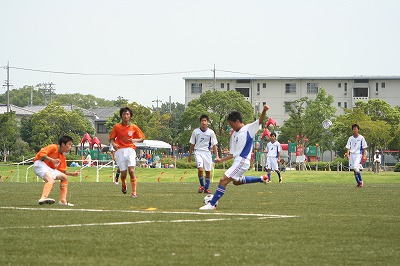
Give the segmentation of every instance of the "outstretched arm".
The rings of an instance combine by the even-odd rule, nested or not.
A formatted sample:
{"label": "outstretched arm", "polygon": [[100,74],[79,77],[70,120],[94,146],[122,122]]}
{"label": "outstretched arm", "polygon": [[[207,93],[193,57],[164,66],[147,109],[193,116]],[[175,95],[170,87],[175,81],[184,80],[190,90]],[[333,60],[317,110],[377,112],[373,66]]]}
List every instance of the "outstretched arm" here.
{"label": "outstretched arm", "polygon": [[259,124],[262,124],[264,120],[266,113],[269,109],[269,106],[268,105],[264,105],[263,110],[260,116],[259,120]]}

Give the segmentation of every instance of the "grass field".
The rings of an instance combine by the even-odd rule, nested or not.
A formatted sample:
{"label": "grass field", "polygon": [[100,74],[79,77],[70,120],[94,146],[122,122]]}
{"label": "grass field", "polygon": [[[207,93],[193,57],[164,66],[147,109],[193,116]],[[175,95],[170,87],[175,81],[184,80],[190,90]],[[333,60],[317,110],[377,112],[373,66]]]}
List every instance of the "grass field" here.
{"label": "grass field", "polygon": [[[375,175],[369,171],[362,174],[366,187],[356,190],[354,178],[350,172],[305,172],[290,171],[283,173],[284,182],[278,185],[276,173],[272,175],[272,183],[265,185],[261,183],[245,185],[236,187],[230,184],[216,211],[202,212],[198,210],[205,194],[197,194],[196,170],[164,169],[138,169],[138,198],[129,198],[130,186],[126,195],[121,193],[120,188],[111,181],[112,169],[101,170],[100,182],[96,182],[96,169],[85,170],[81,183],[79,177],[71,179],[69,189],[69,199],[76,207],[42,206],[36,205],[44,183],[30,175],[25,183],[25,169],[20,171],[20,182],[16,182],[15,170],[2,166],[0,170],[3,180],[0,184],[0,265],[227,265],[400,265],[400,173],[386,172]],[[216,170],[211,189],[215,190],[222,170]],[[59,189],[57,184],[50,195],[58,201]],[[250,175],[259,175],[260,172],[249,171]]]}

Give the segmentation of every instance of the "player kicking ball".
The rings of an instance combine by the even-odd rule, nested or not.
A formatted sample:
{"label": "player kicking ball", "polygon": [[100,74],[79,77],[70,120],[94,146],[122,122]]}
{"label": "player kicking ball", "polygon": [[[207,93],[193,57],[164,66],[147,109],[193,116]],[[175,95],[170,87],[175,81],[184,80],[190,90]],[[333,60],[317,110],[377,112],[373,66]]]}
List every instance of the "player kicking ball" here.
{"label": "player kicking ball", "polygon": [[230,141],[230,154],[223,158],[214,159],[216,163],[221,163],[230,159],[234,159],[232,166],[226,171],[220,181],[217,189],[213,196],[212,200],[205,205],[199,208],[201,210],[211,210],[216,209],[216,204],[225,193],[227,185],[231,182],[235,185],[240,185],[254,183],[267,183],[268,177],[265,175],[260,177],[244,176],[244,174],[250,167],[250,160],[253,146],[254,138],[259,129],[259,126],[263,123],[266,113],[269,108],[266,104],[264,107],[259,119],[250,124],[244,125],[243,122],[242,115],[236,111],[230,113],[227,119],[229,124],[233,130]]}

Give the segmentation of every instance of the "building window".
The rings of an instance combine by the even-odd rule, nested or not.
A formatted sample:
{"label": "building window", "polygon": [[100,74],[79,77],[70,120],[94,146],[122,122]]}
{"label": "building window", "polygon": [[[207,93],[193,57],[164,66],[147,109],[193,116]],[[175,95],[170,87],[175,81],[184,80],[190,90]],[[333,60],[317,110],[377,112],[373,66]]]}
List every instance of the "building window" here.
{"label": "building window", "polygon": [[379,84],[377,82],[376,84],[376,94],[378,94],[379,88]]}
{"label": "building window", "polygon": [[191,86],[191,93],[194,94],[201,94],[202,92],[202,83],[192,83]]}
{"label": "building window", "polygon": [[266,88],[266,83],[263,83],[263,88]]}
{"label": "building window", "polygon": [[221,83],[221,89],[224,89],[224,83]]}
{"label": "building window", "polygon": [[257,95],[260,95],[260,83],[257,83]]}
{"label": "building window", "polygon": [[341,102],[338,102],[338,107],[341,107]]}
{"label": "building window", "polygon": [[236,88],[236,91],[240,93],[245,97],[250,97],[250,92],[249,94],[250,89],[248,88]]}
{"label": "building window", "polygon": [[381,88],[385,88],[385,82],[382,82],[381,84]]}
{"label": "building window", "polygon": [[264,101],[262,106],[263,108],[266,104],[266,101],[265,103]]}
{"label": "building window", "polygon": [[230,83],[227,83],[227,91],[231,90],[230,89]]}
{"label": "building window", "polygon": [[97,133],[108,133],[108,131],[106,127],[105,123],[98,123],[97,126]]}
{"label": "building window", "polygon": [[285,86],[285,93],[291,94],[296,93],[296,83],[286,83]]}
{"label": "building window", "polygon": [[347,95],[347,83],[344,83],[344,94]]}
{"label": "building window", "polygon": [[342,84],[340,83],[338,83],[338,88],[341,88],[342,86]]}
{"label": "building window", "polygon": [[293,102],[284,102],[285,112],[286,113],[290,112],[290,107],[292,103]]}
{"label": "building window", "polygon": [[344,108],[347,108],[347,102],[344,102]]}
{"label": "building window", "polygon": [[307,83],[307,93],[310,94],[317,94],[318,92],[318,85],[320,84],[316,83]]}

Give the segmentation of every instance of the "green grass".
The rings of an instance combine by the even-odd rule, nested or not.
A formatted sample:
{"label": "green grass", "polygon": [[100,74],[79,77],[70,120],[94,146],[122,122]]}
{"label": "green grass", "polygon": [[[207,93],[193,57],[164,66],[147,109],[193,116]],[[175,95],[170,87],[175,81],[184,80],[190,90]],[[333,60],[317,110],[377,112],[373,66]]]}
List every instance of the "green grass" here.
{"label": "green grass", "polygon": [[[72,178],[69,187],[69,200],[77,206],[70,208],[62,208],[56,205],[46,206],[36,205],[44,184],[31,177],[28,182],[11,182],[11,170],[1,166],[0,171],[4,180],[0,185],[0,265],[229,265],[400,265],[400,173],[386,172],[375,175],[370,172],[363,172],[365,187],[357,190],[352,172],[300,172],[292,171],[283,173],[284,183],[278,185],[276,173],[272,175],[272,184],[228,185],[226,195],[219,201],[218,211],[204,212],[197,211],[205,194],[197,194],[196,170],[162,169],[136,169],[139,178],[138,189],[139,197],[135,199],[121,193],[120,186],[115,185],[108,176],[112,174],[110,169],[101,173],[99,183],[95,183],[96,171],[84,173],[89,176],[79,183],[79,178]],[[216,170],[214,181],[211,186],[213,192],[224,170]],[[57,184],[50,195],[58,200],[59,189]],[[296,216],[291,218],[277,217],[268,215]],[[261,172],[249,171],[255,176]],[[10,171],[9,178],[3,177]]]}

